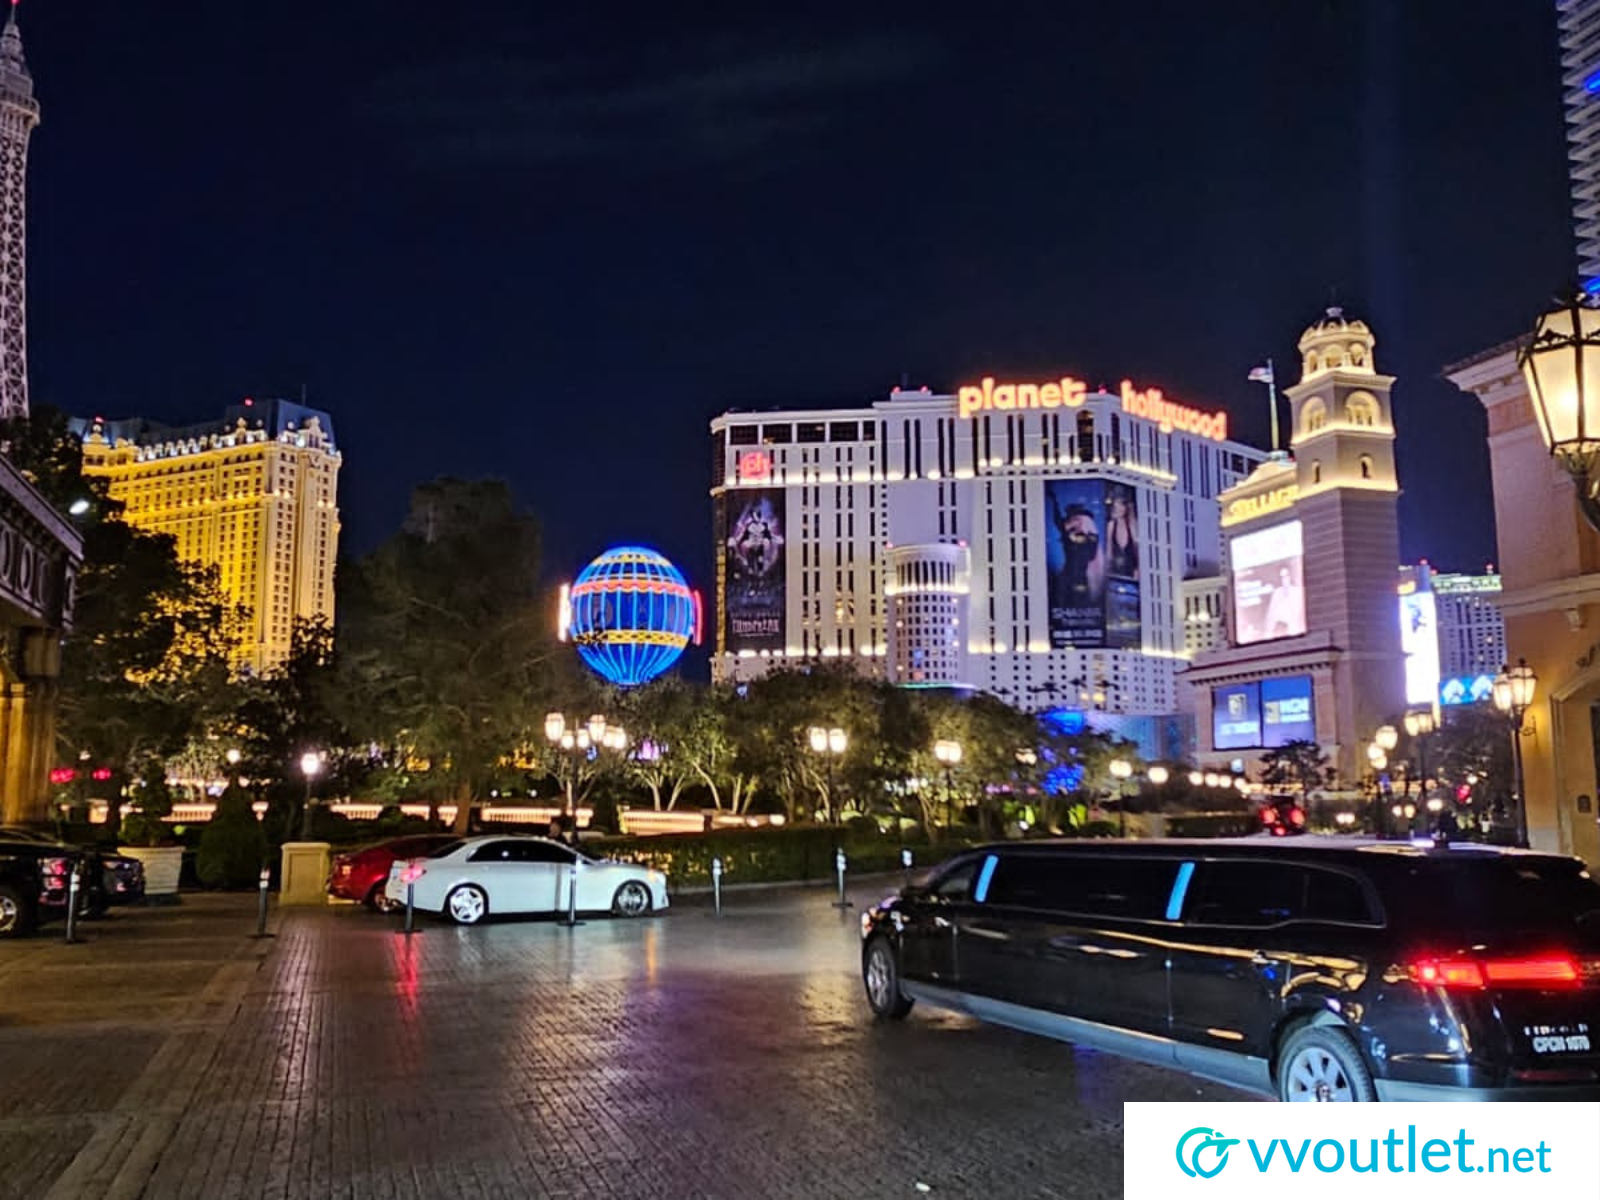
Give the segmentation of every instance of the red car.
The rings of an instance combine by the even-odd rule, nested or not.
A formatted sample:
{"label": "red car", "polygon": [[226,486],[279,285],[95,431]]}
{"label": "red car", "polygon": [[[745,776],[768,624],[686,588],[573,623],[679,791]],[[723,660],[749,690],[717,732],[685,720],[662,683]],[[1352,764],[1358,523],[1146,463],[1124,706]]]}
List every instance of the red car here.
{"label": "red car", "polygon": [[359,901],[376,910],[386,910],[390,907],[383,892],[392,864],[398,859],[427,856],[437,849],[460,839],[448,834],[407,836],[391,839],[333,857],[327,888],[330,897]]}

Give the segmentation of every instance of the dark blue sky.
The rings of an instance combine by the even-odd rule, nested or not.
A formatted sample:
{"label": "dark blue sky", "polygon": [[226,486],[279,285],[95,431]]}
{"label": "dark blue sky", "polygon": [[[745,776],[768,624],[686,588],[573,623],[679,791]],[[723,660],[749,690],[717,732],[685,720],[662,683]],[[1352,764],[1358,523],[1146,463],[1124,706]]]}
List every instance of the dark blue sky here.
{"label": "dark blue sky", "polygon": [[1375,326],[1380,368],[1396,374],[1405,554],[1468,570],[1494,557],[1482,412],[1437,376],[1442,365],[1520,332],[1572,273],[1553,5],[1532,0],[1230,0],[1226,3],[817,6],[551,5],[495,0],[456,5],[341,0],[321,5],[27,0],[23,32],[44,113],[31,156],[30,324],[34,398],[80,413],[197,421],[246,394],[298,394],[334,412],[346,461],[341,492],[347,549],[367,550],[397,525],[411,485],[439,473],[503,475],[547,522],[549,569],[569,574],[611,541],[649,541],[709,583],[708,418],[726,408],[867,400],[901,378],[942,388],[985,372],[1057,372],[1154,384],[1178,399],[1230,408],[1244,438],[1266,442],[1265,400],[1244,374],[1269,353],[1288,375],[1297,336],[1331,296]]}

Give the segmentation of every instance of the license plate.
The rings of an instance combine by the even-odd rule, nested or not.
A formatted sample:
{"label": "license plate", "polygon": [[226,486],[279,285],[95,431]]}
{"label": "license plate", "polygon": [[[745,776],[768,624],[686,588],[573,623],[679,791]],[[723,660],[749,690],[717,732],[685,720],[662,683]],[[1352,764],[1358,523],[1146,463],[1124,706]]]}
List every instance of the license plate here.
{"label": "license plate", "polygon": [[1525,1027],[1524,1032],[1529,1038],[1532,1051],[1537,1054],[1588,1053],[1592,1048],[1589,1027],[1587,1021],[1570,1025],[1533,1025]]}

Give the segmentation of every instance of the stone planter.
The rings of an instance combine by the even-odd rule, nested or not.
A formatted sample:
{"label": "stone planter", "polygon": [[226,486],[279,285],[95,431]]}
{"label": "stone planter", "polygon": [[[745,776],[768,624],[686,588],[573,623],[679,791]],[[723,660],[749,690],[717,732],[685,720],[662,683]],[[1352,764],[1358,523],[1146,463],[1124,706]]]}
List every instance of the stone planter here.
{"label": "stone planter", "polygon": [[120,847],[119,853],[137,859],[143,864],[145,877],[145,895],[147,899],[170,903],[176,902],[184,852],[184,848],[180,846],[166,847]]}

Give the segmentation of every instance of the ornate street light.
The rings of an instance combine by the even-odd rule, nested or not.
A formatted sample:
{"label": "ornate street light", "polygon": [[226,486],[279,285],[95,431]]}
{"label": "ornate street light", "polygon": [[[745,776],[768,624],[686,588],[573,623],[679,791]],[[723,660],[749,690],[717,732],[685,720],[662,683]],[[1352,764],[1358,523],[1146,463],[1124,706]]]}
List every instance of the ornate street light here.
{"label": "ornate street light", "polygon": [[305,780],[306,787],[302,815],[300,835],[302,841],[310,841],[312,834],[312,813],[314,780],[322,768],[322,756],[319,752],[309,751],[300,756],[299,765]]}
{"label": "ornate street light", "polygon": [[1518,362],[1524,374],[1532,404],[1546,447],[1573,479],[1581,512],[1592,527],[1600,531],[1600,505],[1592,472],[1600,455],[1600,311],[1579,291],[1564,305],[1539,317],[1532,339],[1518,352]]}
{"label": "ornate street light", "polygon": [[1133,766],[1127,760],[1118,758],[1111,761],[1108,766],[1108,771],[1116,781],[1119,816],[1119,836],[1126,837],[1126,797],[1124,786],[1133,773]]}
{"label": "ornate street light", "polygon": [[1152,784],[1159,787],[1167,783],[1170,777],[1170,772],[1164,765],[1154,765],[1147,770],[1147,777]]}
{"label": "ornate street light", "polygon": [[1406,712],[1403,720],[1407,734],[1416,741],[1418,753],[1419,794],[1422,799],[1426,800],[1428,792],[1428,775],[1426,758],[1427,738],[1436,729],[1436,721],[1432,708]]}
{"label": "ornate street light", "polygon": [[1505,667],[1493,683],[1493,697],[1496,707],[1507,718],[1512,740],[1514,775],[1514,813],[1517,845],[1527,847],[1528,839],[1523,759],[1521,744],[1525,714],[1533,703],[1537,682],[1536,674],[1524,659],[1520,659],[1516,667]]}
{"label": "ornate street light", "polygon": [[1188,780],[1192,787],[1199,788],[1205,783],[1205,775],[1201,772],[1197,770],[1189,772]]}
{"label": "ornate street light", "polygon": [[1398,730],[1393,725],[1383,725],[1374,733],[1374,743],[1386,753],[1391,752],[1397,747],[1399,738]]}
{"label": "ornate street light", "polygon": [[812,751],[824,757],[827,771],[827,786],[826,801],[829,815],[837,819],[838,809],[834,802],[834,764],[837,757],[842,756],[848,746],[848,739],[844,729],[837,727],[828,728],[816,726],[808,728],[809,745]]}
{"label": "ornate street light", "polygon": [[553,749],[561,752],[567,761],[563,780],[563,811],[558,822],[577,844],[576,789],[583,763],[589,758],[592,751],[607,749],[621,753],[626,750],[628,742],[625,730],[619,725],[611,725],[603,714],[593,714],[585,721],[570,721],[559,711],[550,711],[545,718],[543,727],[546,738]]}

